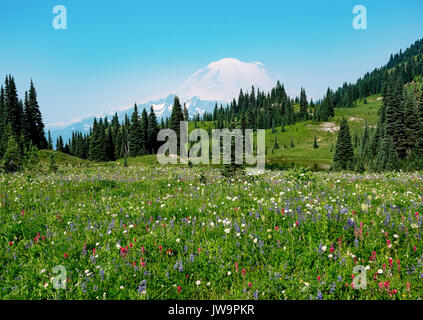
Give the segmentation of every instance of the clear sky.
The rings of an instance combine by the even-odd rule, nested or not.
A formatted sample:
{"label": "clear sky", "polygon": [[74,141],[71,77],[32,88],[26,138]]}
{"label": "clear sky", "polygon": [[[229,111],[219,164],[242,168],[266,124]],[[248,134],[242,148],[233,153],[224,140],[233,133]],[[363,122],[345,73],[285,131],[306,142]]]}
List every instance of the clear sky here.
{"label": "clear sky", "polygon": [[[127,106],[160,93],[167,94],[193,73],[212,62],[229,56],[247,62],[261,61],[269,71],[281,75],[286,86],[294,91],[303,85],[311,97],[322,97],[328,86],[336,88],[346,81],[354,81],[365,73],[386,63],[390,54],[406,48],[416,40],[423,37],[423,0],[320,0],[270,1],[206,0],[154,1],[124,0],[120,1],[104,0],[3,0],[0,6],[0,78],[9,73],[14,74],[21,97],[32,77],[38,92],[41,110],[46,123],[66,120],[92,113]],[[56,30],[51,26],[54,15],[51,11],[55,5],[64,5],[67,10],[67,30]],[[367,9],[367,30],[356,30],[351,26],[354,15],[352,10],[355,5],[364,5]]]}

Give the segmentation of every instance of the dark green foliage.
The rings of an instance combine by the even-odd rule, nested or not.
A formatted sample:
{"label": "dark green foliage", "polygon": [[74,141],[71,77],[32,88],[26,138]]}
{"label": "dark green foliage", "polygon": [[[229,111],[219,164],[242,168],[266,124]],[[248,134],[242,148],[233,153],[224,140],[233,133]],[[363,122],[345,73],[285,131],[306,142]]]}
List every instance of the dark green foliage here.
{"label": "dark green foliage", "polygon": [[110,151],[108,148],[108,139],[106,135],[105,126],[101,118],[98,122],[95,117],[92,132],[90,136],[89,160],[94,161],[106,161],[111,160],[108,158]]}
{"label": "dark green foliage", "polygon": [[275,135],[274,143],[273,148],[274,150],[279,149],[279,145],[277,140],[277,136]]}
{"label": "dark green foliage", "polygon": [[52,150],[53,148],[52,140],[50,132],[50,129],[48,132],[48,136],[47,149]]}
{"label": "dark green foliage", "polygon": [[185,103],[184,102],[183,112],[184,120],[187,121],[189,120],[188,110]]}
{"label": "dark green foliage", "polygon": [[5,123],[9,125],[11,129],[11,133],[16,141],[21,135],[21,126],[23,119],[23,113],[22,106],[20,106],[15,83],[14,78],[10,75],[6,77],[5,83],[4,104],[4,119]]}
{"label": "dark green foliage", "polygon": [[178,136],[178,140],[179,140],[180,132],[180,122],[185,120],[184,119],[184,118],[181,105],[178,97],[176,96],[175,96],[170,119],[170,129],[174,130]]}
{"label": "dark green foliage", "polygon": [[28,151],[25,155],[25,167],[30,170],[36,170],[38,167],[39,163],[38,150],[37,146],[35,146],[31,144]]}
{"label": "dark green foliage", "polygon": [[299,119],[307,121],[308,119],[308,104],[305,89],[303,88],[301,88],[300,99],[300,110],[298,115],[298,119]]}
{"label": "dark green foliage", "polygon": [[9,135],[9,137],[7,146],[2,162],[2,169],[6,172],[15,172],[21,169],[22,167],[22,153],[19,147],[19,145],[14,136],[12,132]]}
{"label": "dark green foliage", "polygon": [[418,121],[416,133],[416,150],[417,154],[421,157],[423,156],[423,87],[420,92],[417,96],[416,103]]}
{"label": "dark green foliage", "polygon": [[337,140],[335,150],[333,161],[333,169],[338,170],[347,170],[354,157],[354,152],[350,134],[349,127],[347,121],[343,118],[341,121]]}
{"label": "dark green foliage", "polygon": [[406,155],[407,146],[406,145],[406,129],[404,121],[404,111],[402,102],[403,98],[403,88],[401,83],[398,80],[395,87],[391,85],[388,90],[387,95],[385,98],[386,104],[386,133],[390,138],[391,136],[395,146],[395,150],[399,158],[404,158]]}
{"label": "dark green foliage", "polygon": [[57,138],[56,145],[56,149],[57,151],[64,152],[64,146],[62,136],[60,136]]}
{"label": "dark green foliage", "polygon": [[148,120],[147,141],[147,148],[149,153],[154,153],[157,151],[158,147],[157,137],[159,130],[159,129],[156,116],[153,107],[151,107],[149,117],[148,115]]}
{"label": "dark green foliage", "polygon": [[369,138],[369,129],[366,121],[365,124],[363,135],[361,141],[360,149],[360,153],[363,155],[367,152],[368,148]]}
{"label": "dark green foliage", "polygon": [[37,146],[40,150],[41,149],[47,148],[47,141],[45,137],[44,129],[44,125],[42,120],[42,116],[40,111],[37,99],[37,94],[34,85],[31,79],[30,87],[25,104],[25,112],[26,120],[28,127],[29,138],[33,145]]}
{"label": "dark green foliage", "polygon": [[313,148],[316,149],[319,147],[317,142],[317,138],[315,135],[314,139]]}
{"label": "dark green foliage", "polygon": [[389,171],[397,170],[399,166],[399,160],[395,151],[395,146],[392,137],[388,137],[386,142],[385,147],[386,152],[384,156],[385,157],[384,162],[385,168],[382,167],[382,170],[385,169]]}
{"label": "dark green foliage", "polygon": [[[157,142],[157,135],[160,129],[152,106],[149,115],[144,108],[139,118],[137,105],[135,104],[133,112],[130,121],[127,115],[121,124],[116,113],[111,121],[99,119],[94,119],[93,126],[89,135],[84,135],[79,132],[74,132],[69,143],[70,154],[85,159],[89,159],[93,161],[113,161],[119,158],[124,158],[130,156],[137,156],[156,152],[158,147]],[[58,141],[58,146],[60,145],[60,141]]]}
{"label": "dark green foliage", "polygon": [[10,172],[19,170],[30,163],[35,166],[37,162],[35,155],[37,149],[47,148],[47,142],[44,132],[44,125],[38,103],[36,90],[31,80],[29,92],[25,92],[24,102],[18,98],[17,91],[14,78],[9,74],[5,80],[5,85],[0,87],[0,159],[3,159],[3,170]]}
{"label": "dark green foliage", "polygon": [[403,103],[404,117],[405,130],[406,142],[405,140],[406,155],[409,156],[411,155],[412,151],[416,146],[417,140],[417,135],[419,128],[419,122],[417,110],[414,97],[412,92],[406,92]]}
{"label": "dark green foliage", "polygon": [[142,155],[144,144],[143,130],[140,119],[139,118],[138,112],[137,105],[135,104],[133,113],[131,118],[131,122],[128,133],[128,139],[129,155],[134,157],[137,156]]}

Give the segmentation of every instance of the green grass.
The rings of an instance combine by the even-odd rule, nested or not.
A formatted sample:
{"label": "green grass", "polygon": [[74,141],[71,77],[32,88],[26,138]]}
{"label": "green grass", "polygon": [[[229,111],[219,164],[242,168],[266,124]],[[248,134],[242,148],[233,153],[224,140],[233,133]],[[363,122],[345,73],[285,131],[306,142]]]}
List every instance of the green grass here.
{"label": "green grass", "polygon": [[58,151],[46,150],[38,150],[38,155],[40,162],[44,164],[48,164],[50,160],[50,155],[53,154],[55,162],[60,164],[63,166],[74,166],[76,167],[85,165],[89,165],[89,163],[95,164],[94,163],[89,161],[78,158]]}
{"label": "green grass", "polygon": [[[119,164],[94,164],[86,166],[59,165],[58,173],[51,173],[45,168],[37,173],[0,174],[0,299],[311,299],[423,299],[422,236],[422,198],[423,176],[419,173],[354,174],[324,172],[272,171],[258,177],[239,176],[229,180],[222,179],[219,170],[211,168],[185,168],[170,166],[149,166],[148,157],[134,159],[134,164],[126,168]],[[367,289],[351,289],[353,269],[357,264],[367,268]],[[54,266],[66,267],[66,289],[53,289]],[[70,163],[74,159],[63,156]]]}

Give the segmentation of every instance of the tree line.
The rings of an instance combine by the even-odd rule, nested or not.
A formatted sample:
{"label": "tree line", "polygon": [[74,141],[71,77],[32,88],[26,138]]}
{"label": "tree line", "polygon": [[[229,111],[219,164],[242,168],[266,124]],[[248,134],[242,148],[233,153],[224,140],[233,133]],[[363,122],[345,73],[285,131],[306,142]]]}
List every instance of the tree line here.
{"label": "tree line", "polygon": [[423,75],[423,39],[417,41],[409,48],[404,51],[391,56],[387,65],[368,74],[354,84],[344,86],[338,89],[334,95],[329,89],[323,100],[318,102],[317,107],[323,110],[329,106],[339,107],[346,106],[341,96],[345,98],[352,91],[352,99],[364,98],[373,94],[382,94],[383,104],[379,111],[377,126],[369,127],[366,123],[361,136],[356,133],[352,140],[348,125],[345,118],[341,123],[334,156],[333,169],[362,171],[366,170],[375,171],[410,170],[423,169],[423,87],[419,83]]}
{"label": "tree line", "polygon": [[338,135],[334,157],[333,166],[334,170],[379,171],[408,170],[423,170],[423,87],[419,90],[417,86],[403,85],[401,80],[392,76],[383,91],[383,103],[379,112],[378,121],[376,127],[370,127],[366,124],[361,136],[357,135],[352,139],[346,119],[341,120],[340,129]]}
{"label": "tree line", "polygon": [[420,39],[404,51],[400,50],[400,52],[395,55],[391,54],[389,61],[385,66],[375,69],[371,72],[366,73],[363,77],[358,79],[355,84],[349,84],[345,83],[334,92],[332,99],[335,107],[353,107],[355,101],[376,94],[383,94],[382,90],[390,80],[391,77],[398,80],[403,85],[411,82],[415,79],[423,74],[423,39]]}
{"label": "tree line", "polygon": [[56,148],[58,150],[76,156],[80,158],[95,161],[113,161],[120,158],[133,157],[156,153],[159,146],[157,136],[160,129],[167,128],[174,129],[179,134],[180,121],[188,120],[188,112],[185,105],[182,109],[178,96],[175,96],[172,110],[171,117],[166,119],[166,122],[162,119],[159,125],[153,106],[152,105],[148,114],[145,107],[139,115],[137,103],[135,105],[130,119],[126,114],[121,124],[116,113],[109,123],[108,117],[98,119],[94,118],[92,127],[89,133],[73,132],[71,139],[65,145],[61,136],[57,137]]}
{"label": "tree line", "polygon": [[6,171],[16,171],[21,168],[25,160],[34,156],[37,150],[52,147],[46,139],[44,131],[44,125],[38,103],[36,90],[32,81],[30,83],[29,90],[25,91],[24,100],[19,98],[14,78],[12,75],[7,75],[4,84],[0,88],[0,151],[1,167]]}

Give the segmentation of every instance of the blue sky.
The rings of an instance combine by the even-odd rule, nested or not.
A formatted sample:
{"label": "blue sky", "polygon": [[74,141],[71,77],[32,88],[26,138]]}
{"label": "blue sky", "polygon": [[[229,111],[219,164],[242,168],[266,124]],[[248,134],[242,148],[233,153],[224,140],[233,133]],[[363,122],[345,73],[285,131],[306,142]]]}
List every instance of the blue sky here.
{"label": "blue sky", "polygon": [[[162,93],[169,93],[194,72],[214,61],[227,57],[233,57],[246,62],[261,61],[269,71],[281,75],[286,86],[295,91],[304,86],[311,97],[320,97],[328,86],[336,88],[346,81],[354,81],[365,73],[386,63],[390,54],[406,48],[416,40],[423,37],[423,1],[419,0],[367,0],[324,0],[320,1],[302,0],[291,1],[275,0],[250,1],[226,0],[137,1],[133,0],[114,1],[84,0],[15,0],[2,2],[0,13],[1,44],[0,49],[0,78],[9,73],[14,74],[21,96],[32,78],[38,91],[41,110],[46,123],[67,120],[87,114],[131,105],[136,101]],[[60,4],[67,7],[67,30],[56,30],[52,27],[53,7]],[[353,15],[352,8],[356,5],[365,5],[367,9],[367,30],[355,30],[352,26]]]}

